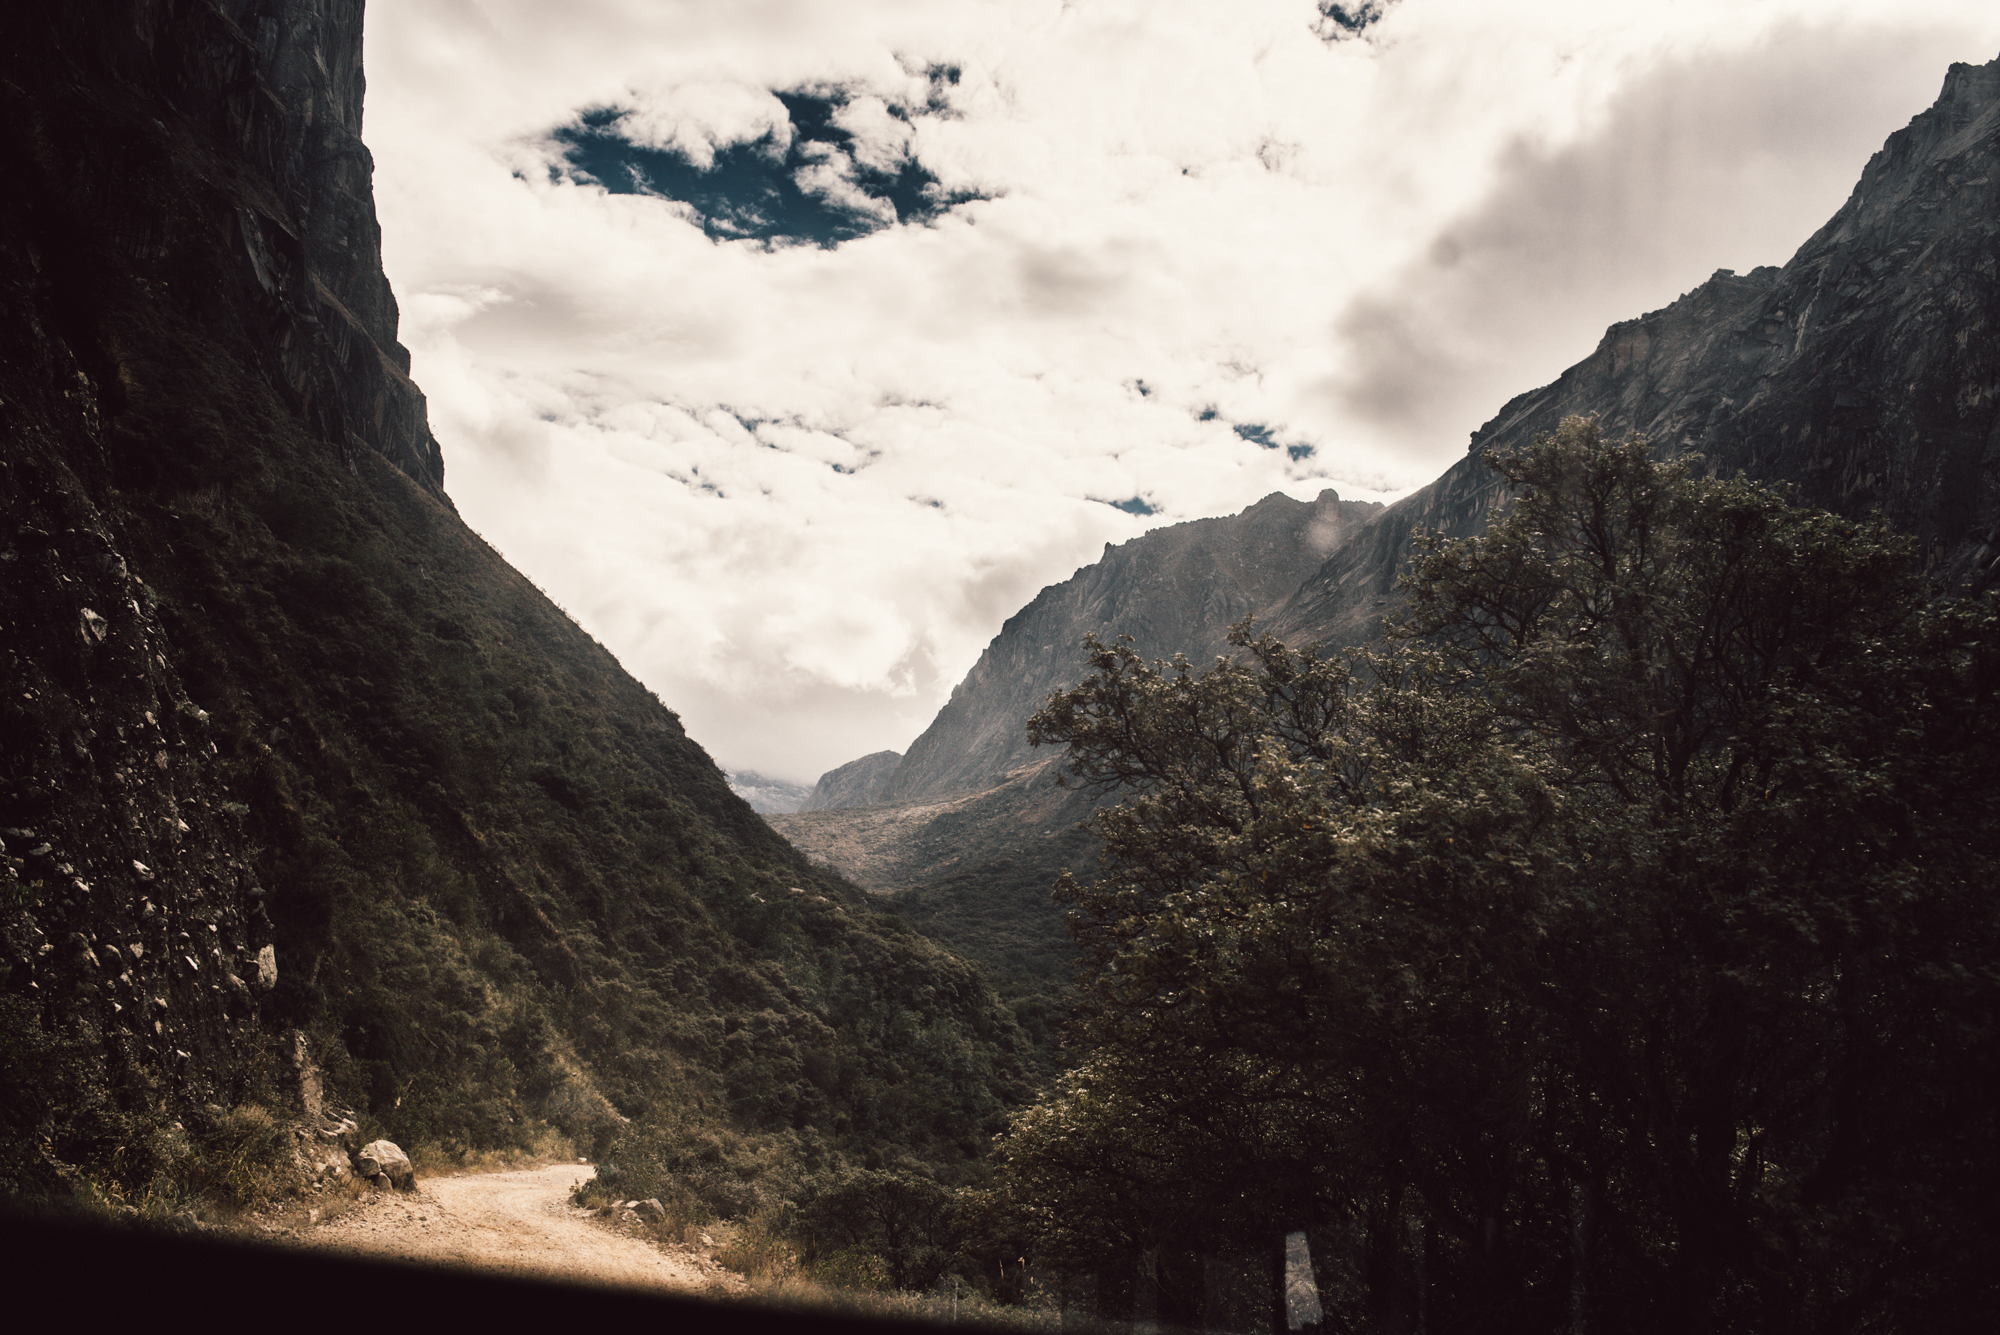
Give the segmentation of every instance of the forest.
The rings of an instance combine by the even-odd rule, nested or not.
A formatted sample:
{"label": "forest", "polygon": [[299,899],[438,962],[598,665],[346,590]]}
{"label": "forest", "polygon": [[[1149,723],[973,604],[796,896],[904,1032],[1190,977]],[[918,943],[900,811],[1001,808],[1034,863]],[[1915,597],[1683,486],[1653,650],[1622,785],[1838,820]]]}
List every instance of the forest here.
{"label": "forest", "polygon": [[1014,1122],[1000,1146],[1000,1197],[1049,1254],[1099,1274],[1099,1311],[1129,1313],[1139,1257],[1151,1271],[1162,1320],[1200,1320],[1202,1254],[1276,1251],[1287,1231],[1306,1232],[1328,1321],[1342,1329],[1764,1331],[1975,1328],[1994,1298],[1995,974],[2000,928],[1993,892],[2000,842],[2000,603],[1930,595],[1904,537],[1789,503],[1782,490],[1704,476],[1697,457],[1657,461],[1643,440],[1603,441],[1594,421],[1574,417],[1527,449],[1491,458],[1512,499],[1483,536],[1418,540],[1402,613],[1382,645],[1342,658],[1237,630],[1240,657],[1201,670],[1093,640],[1089,678],[1051,699],[1028,725],[1038,743],[1065,747],[1075,780],[1124,799],[1099,810],[1100,871],[1058,885],[1084,956],[1071,1072]]}

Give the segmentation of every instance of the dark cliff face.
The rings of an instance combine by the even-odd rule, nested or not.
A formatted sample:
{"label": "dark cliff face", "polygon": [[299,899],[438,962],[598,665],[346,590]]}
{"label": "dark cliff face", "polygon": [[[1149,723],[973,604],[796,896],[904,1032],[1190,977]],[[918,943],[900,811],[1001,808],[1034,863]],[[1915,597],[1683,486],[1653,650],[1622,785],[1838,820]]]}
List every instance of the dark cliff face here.
{"label": "dark cliff face", "polygon": [[1374,503],[1341,501],[1329,490],[1310,505],[1276,493],[1237,515],[1168,526],[1106,550],[1103,558],[1062,583],[1049,586],[1007,623],[882,788],[877,801],[912,801],[983,789],[1038,759],[1026,742],[1024,723],[1050,692],[1073,685],[1083,674],[1082,638],[1092,631],[1109,640],[1129,633],[1142,653],[1161,656],[1183,653],[1196,662],[1227,652],[1228,626],[1248,615],[1266,616],[1276,609],[1346,536],[1380,510]]}
{"label": "dark cliff face", "polygon": [[[17,169],[26,172],[13,217],[37,296],[67,326],[61,330],[77,362],[75,391],[124,427],[102,444],[110,482],[209,484],[216,464],[199,432],[141,442],[153,401],[202,388],[187,381],[186,358],[160,365],[144,324],[147,306],[165,306],[208,338],[239,345],[252,375],[272,388],[305,427],[343,453],[372,448],[440,498],[444,468],[404,351],[396,340],[397,308],[381,266],[371,189],[372,159],[362,141],[361,0],[185,0],[175,3],[16,6],[0,31],[14,74],[5,93]],[[127,281],[146,286],[146,300],[107,289]]]}
{"label": "dark cliff face", "polygon": [[221,700],[183,608],[162,597],[177,575],[212,576],[232,493],[290,505],[273,467],[318,445],[358,474],[362,454],[396,463],[418,513],[440,508],[442,468],[395,332],[396,310],[381,268],[360,125],[359,1],[329,4],[14,6],[0,23],[0,109],[15,179],[0,210],[0,425],[6,448],[0,495],[6,658],[0,810],[15,908],[4,928],[10,990],[55,1008],[47,1018],[100,1023],[115,1066],[129,1082],[189,1098],[218,1095],[267,1050],[276,954],[290,905],[269,896],[271,863],[240,816],[243,781],[219,746],[234,743],[253,782],[284,788],[271,748],[313,727],[204,709]]}
{"label": "dark cliff face", "polygon": [[1503,496],[1477,454],[1524,443],[1573,414],[1596,415],[1612,435],[1639,430],[1663,453],[1700,452],[1714,473],[1792,484],[1804,502],[1854,517],[1876,511],[1919,539],[1927,567],[1942,586],[1982,587],[2000,550],[2000,151],[2000,60],[1981,67],[1953,65],[1936,104],[1887,141],[1842,209],[1783,266],[1740,276],[1724,272],[1664,309],[1611,327],[1595,352],[1551,384],[1515,398],[1473,436],[1471,455],[1350,539],[1294,597],[1273,626],[1281,637],[1355,643],[1375,633],[1417,527],[1457,536],[1477,531]]}
{"label": "dark cliff face", "polygon": [[[959,1162],[995,1127],[1018,1036],[979,977],[790,849],[744,804],[670,711],[461,523],[441,491],[442,468],[396,335],[360,139],[360,0],[128,0],[85,6],[31,3],[0,10],[0,136],[16,173],[0,204],[0,902],[0,1190],[59,1190],[134,1142],[130,1118],[254,1100],[309,1111],[322,1088],[398,1138],[447,1146],[521,1144],[548,1118],[588,1145],[658,1100],[754,1131],[814,1125],[836,1145],[905,1147]],[[900,1050],[879,1035],[942,1025],[960,1056]],[[33,1065],[57,1050],[68,1076]]]}

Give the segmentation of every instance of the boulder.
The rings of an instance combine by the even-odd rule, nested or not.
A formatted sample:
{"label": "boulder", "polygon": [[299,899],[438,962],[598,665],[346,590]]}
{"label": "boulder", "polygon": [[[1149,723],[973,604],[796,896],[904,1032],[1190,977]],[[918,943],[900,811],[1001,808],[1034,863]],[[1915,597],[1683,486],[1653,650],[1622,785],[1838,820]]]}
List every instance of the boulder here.
{"label": "boulder", "polygon": [[384,1178],[399,1189],[410,1189],[414,1184],[414,1170],[408,1158],[398,1146],[386,1140],[376,1140],[362,1148],[356,1164],[357,1170],[366,1178]]}
{"label": "boulder", "polygon": [[665,1213],[662,1203],[656,1199],[649,1198],[633,1202],[631,1207],[634,1213],[643,1218],[650,1219],[664,1218]]}

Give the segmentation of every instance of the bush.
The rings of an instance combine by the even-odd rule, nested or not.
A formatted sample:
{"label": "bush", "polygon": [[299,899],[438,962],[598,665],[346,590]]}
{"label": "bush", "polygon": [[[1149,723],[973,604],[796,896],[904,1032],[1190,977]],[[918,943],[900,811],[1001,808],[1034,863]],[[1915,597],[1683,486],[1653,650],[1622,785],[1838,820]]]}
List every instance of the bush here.
{"label": "bush", "polygon": [[189,1193],[229,1209],[241,1210],[278,1194],[291,1184],[293,1164],[288,1126],[261,1106],[250,1104],[214,1113],[199,1126],[189,1152],[170,1165],[176,1184]]}

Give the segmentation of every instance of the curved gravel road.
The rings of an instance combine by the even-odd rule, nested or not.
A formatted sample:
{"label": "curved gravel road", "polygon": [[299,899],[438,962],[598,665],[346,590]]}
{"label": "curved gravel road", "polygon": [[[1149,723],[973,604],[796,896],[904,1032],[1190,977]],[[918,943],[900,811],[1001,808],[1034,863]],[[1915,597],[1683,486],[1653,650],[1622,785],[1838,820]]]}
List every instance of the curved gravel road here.
{"label": "curved gravel road", "polygon": [[558,1165],[546,1168],[420,1180],[414,1193],[392,1193],[360,1209],[302,1233],[303,1245],[372,1257],[482,1270],[532,1278],[689,1292],[739,1287],[742,1281],[697,1252],[663,1248],[604,1226],[588,1211],[569,1204],[569,1189],[596,1171],[586,1165]]}

